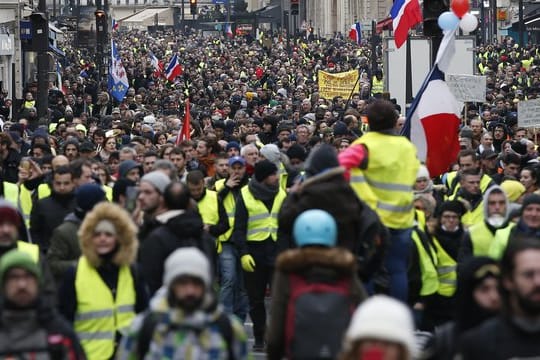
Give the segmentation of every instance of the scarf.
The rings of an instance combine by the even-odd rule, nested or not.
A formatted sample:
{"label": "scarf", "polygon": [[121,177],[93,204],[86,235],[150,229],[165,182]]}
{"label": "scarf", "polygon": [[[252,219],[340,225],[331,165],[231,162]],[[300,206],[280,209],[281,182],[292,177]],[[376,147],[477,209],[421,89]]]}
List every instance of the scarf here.
{"label": "scarf", "polygon": [[279,184],[273,186],[269,186],[264,184],[257,181],[255,177],[253,177],[247,186],[255,198],[264,202],[271,200],[275,197],[279,190]]}

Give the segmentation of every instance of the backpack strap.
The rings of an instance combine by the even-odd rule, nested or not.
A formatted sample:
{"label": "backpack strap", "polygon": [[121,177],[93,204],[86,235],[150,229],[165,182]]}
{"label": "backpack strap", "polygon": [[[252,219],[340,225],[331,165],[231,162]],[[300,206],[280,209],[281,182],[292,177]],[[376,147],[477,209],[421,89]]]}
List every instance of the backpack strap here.
{"label": "backpack strap", "polygon": [[136,351],[138,359],[144,359],[149,350],[150,344],[154,335],[154,331],[156,326],[158,322],[158,316],[152,312],[148,312],[148,313],[144,318],[143,323],[138,335],[137,347]]}
{"label": "backpack strap", "polygon": [[227,347],[228,359],[233,360],[235,359],[233,348],[233,330],[230,318],[225,313],[221,313],[215,323],[218,327],[221,334],[224,338],[226,342]]}

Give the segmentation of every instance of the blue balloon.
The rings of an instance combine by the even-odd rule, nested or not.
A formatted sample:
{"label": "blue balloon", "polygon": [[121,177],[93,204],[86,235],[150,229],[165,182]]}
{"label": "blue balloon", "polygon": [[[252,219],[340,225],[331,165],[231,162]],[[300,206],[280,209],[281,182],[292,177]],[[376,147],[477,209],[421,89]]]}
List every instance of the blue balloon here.
{"label": "blue balloon", "polygon": [[444,31],[445,30],[452,30],[456,28],[459,24],[460,19],[452,12],[450,11],[446,11],[439,16],[438,20],[438,24],[440,28]]}

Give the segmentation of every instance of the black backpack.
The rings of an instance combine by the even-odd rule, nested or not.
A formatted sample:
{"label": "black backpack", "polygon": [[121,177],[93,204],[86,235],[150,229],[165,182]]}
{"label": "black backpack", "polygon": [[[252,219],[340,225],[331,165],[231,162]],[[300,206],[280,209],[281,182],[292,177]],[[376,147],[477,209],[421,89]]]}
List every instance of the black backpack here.
{"label": "black backpack", "polygon": [[310,278],[292,273],[289,277],[290,287],[290,294],[287,308],[285,336],[287,358],[296,359],[335,359],[341,349],[343,334],[348,326],[355,307],[350,293],[351,279],[348,275],[335,280]]}

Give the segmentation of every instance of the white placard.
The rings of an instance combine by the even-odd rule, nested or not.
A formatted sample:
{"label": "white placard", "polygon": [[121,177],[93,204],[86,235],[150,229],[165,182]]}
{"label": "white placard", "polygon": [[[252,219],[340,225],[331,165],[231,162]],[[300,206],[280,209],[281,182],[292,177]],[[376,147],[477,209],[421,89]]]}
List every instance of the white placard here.
{"label": "white placard", "polygon": [[533,99],[535,100],[523,101],[518,102],[518,127],[537,127],[540,123],[540,99]]}
{"label": "white placard", "polygon": [[473,101],[478,102],[486,102],[486,76],[466,75],[446,74],[445,79],[451,91],[459,102],[469,102]]}

